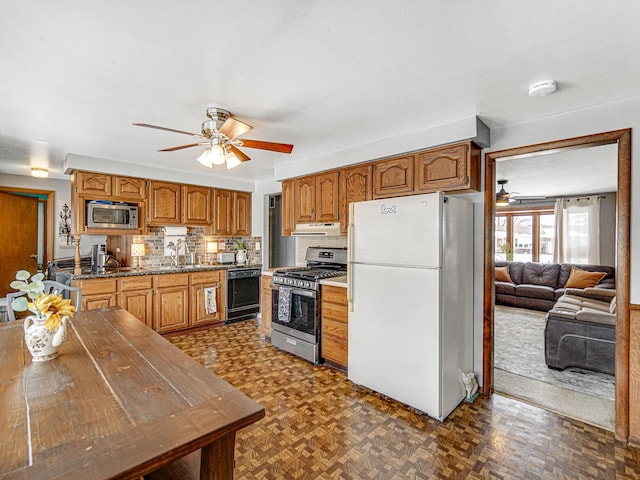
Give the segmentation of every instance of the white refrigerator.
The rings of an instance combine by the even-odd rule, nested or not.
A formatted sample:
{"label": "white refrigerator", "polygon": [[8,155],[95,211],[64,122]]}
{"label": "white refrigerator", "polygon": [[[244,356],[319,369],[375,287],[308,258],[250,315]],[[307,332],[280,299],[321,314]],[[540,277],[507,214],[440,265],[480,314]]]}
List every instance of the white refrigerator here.
{"label": "white refrigerator", "polygon": [[364,386],[417,409],[439,420],[444,420],[466,396],[460,374],[473,371],[473,211],[471,202],[437,193],[354,203],[350,205],[348,260],[349,331],[348,336],[348,378],[357,385]]}

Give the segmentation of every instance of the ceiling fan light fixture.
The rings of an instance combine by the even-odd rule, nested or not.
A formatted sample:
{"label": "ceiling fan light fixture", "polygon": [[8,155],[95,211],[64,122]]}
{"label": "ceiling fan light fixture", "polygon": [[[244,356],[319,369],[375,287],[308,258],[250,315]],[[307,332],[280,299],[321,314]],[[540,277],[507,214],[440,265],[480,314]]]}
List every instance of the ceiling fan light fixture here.
{"label": "ceiling fan light fixture", "polygon": [[226,157],[227,169],[231,169],[236,167],[242,163],[233,152],[229,152]]}
{"label": "ceiling fan light fixture", "polygon": [[207,148],[197,159],[198,162],[205,166],[211,169],[213,165],[212,160],[211,149]]}
{"label": "ceiling fan light fixture", "polygon": [[509,181],[504,179],[496,181],[500,186],[500,190],[497,192],[495,206],[508,206],[510,202],[509,201],[510,194],[505,190],[504,185]]}
{"label": "ceiling fan light fixture", "polygon": [[223,147],[219,145],[215,145],[211,147],[210,152],[211,161],[213,165],[222,165],[226,162],[225,153]]}

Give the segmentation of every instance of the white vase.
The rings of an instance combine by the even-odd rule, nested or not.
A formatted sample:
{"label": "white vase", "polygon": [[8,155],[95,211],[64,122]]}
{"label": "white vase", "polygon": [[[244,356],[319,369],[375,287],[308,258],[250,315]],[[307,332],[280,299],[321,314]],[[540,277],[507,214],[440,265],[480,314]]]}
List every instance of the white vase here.
{"label": "white vase", "polygon": [[247,250],[238,250],[236,254],[236,263],[240,264],[244,264],[247,260]]}
{"label": "white vase", "polygon": [[57,358],[59,348],[66,337],[66,332],[67,316],[62,317],[61,323],[57,329],[52,332],[45,326],[46,319],[41,319],[34,315],[26,316],[24,321],[25,343],[31,354],[33,362],[42,362]]}

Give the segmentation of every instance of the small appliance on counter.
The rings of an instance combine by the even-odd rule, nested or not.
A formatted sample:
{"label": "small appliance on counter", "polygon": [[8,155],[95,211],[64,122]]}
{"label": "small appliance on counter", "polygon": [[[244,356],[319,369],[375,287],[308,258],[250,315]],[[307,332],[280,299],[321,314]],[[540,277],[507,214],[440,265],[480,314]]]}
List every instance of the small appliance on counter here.
{"label": "small appliance on counter", "polygon": [[217,253],[216,256],[216,261],[219,263],[234,263],[235,261],[235,254],[233,253]]}
{"label": "small appliance on counter", "polygon": [[106,265],[108,257],[106,251],[106,246],[103,244],[94,244],[91,248],[91,270],[95,273],[102,274],[106,272]]}

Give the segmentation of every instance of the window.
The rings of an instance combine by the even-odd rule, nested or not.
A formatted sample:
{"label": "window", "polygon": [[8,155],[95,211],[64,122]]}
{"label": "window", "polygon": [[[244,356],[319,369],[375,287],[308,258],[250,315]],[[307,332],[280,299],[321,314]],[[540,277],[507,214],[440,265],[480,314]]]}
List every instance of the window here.
{"label": "window", "polygon": [[536,207],[534,208],[510,208],[508,212],[497,212],[495,219],[495,259],[499,261],[509,260],[525,262],[530,261],[545,263],[553,263],[555,232],[555,215],[552,207]]}

